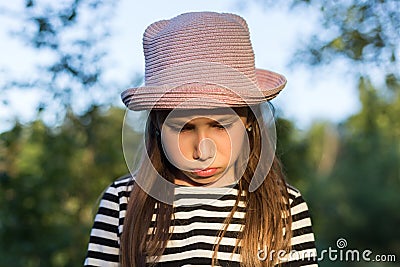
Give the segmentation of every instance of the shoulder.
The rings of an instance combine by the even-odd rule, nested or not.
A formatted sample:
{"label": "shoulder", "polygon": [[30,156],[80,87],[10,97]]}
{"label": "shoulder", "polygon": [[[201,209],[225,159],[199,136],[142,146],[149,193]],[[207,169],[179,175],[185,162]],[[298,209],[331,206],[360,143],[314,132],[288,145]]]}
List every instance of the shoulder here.
{"label": "shoulder", "polygon": [[310,213],[308,207],[308,206],[301,193],[300,190],[291,185],[287,184],[287,191],[289,195],[289,199],[290,209],[291,214],[293,223],[296,225],[300,224],[307,227],[311,226],[311,222]]}
{"label": "shoulder", "polygon": [[299,190],[291,185],[287,185],[287,189],[289,196],[290,206],[290,210],[292,218],[292,223],[291,227],[292,233],[291,244],[292,248],[292,252],[296,253],[292,256],[295,256],[292,260],[298,264],[297,266],[309,265],[316,266],[316,256],[317,254],[315,246],[315,241],[310,214],[308,207]]}
{"label": "shoulder", "polygon": [[113,181],[103,192],[99,204],[99,208],[106,208],[116,210],[120,210],[120,204],[124,204],[127,203],[131,191],[133,186],[134,180],[131,175],[124,175]]}
{"label": "shoulder", "polygon": [[125,212],[126,208],[132,188],[134,180],[130,175],[125,175],[113,181],[106,189],[105,189],[100,200],[95,220],[95,227],[97,227],[96,222],[98,225],[99,221],[102,225],[111,225],[114,227],[118,227],[120,223],[119,219],[121,216],[121,212]]}
{"label": "shoulder", "polygon": [[84,266],[118,266],[119,258],[119,254],[120,236],[122,232],[123,219],[127,201],[133,184],[134,179],[129,175],[124,175],[110,184],[103,193],[93,225],[91,232],[86,259],[85,260]]}
{"label": "shoulder", "polygon": [[134,177],[130,174],[126,174],[116,179],[111,185],[111,187],[119,188],[128,187],[132,187],[134,183]]}
{"label": "shoulder", "polygon": [[289,197],[290,206],[292,209],[297,206],[299,206],[299,205],[303,207],[303,209],[308,210],[307,204],[306,203],[300,191],[300,190],[289,184],[286,184],[287,190]]}
{"label": "shoulder", "polygon": [[134,182],[134,178],[129,174],[127,174],[120,177],[115,180],[108,186],[104,192],[104,195],[110,194],[113,195],[119,195],[127,193],[129,193],[132,189]]}
{"label": "shoulder", "polygon": [[[294,230],[294,236],[308,234],[312,235],[313,231],[312,230],[312,223],[310,213],[307,204],[303,198],[299,190],[292,186],[288,185],[287,189],[289,194],[290,207],[290,211],[292,218],[292,230]],[[309,236],[313,240],[313,236]]]}
{"label": "shoulder", "polygon": [[301,194],[300,190],[289,184],[286,184],[287,190],[289,194],[289,196],[292,200],[293,199],[297,197],[300,197],[301,195]]}

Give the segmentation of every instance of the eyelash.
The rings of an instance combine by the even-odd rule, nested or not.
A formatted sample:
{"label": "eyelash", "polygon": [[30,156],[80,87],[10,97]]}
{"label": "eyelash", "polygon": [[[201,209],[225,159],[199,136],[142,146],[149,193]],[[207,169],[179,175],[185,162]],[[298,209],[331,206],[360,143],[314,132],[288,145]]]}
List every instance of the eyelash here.
{"label": "eyelash", "polygon": [[[183,132],[192,130],[194,128],[191,126],[185,126],[181,128],[172,126],[169,126],[171,130],[173,130],[175,132]],[[225,130],[231,128],[233,124],[231,123],[229,124],[222,125],[220,124],[216,124],[211,127],[213,127],[217,128],[219,130]]]}
{"label": "eyelash", "polygon": [[230,124],[220,125],[222,124],[218,124],[214,127],[216,127],[220,129],[225,129],[223,130],[231,128],[233,124],[231,122]]}

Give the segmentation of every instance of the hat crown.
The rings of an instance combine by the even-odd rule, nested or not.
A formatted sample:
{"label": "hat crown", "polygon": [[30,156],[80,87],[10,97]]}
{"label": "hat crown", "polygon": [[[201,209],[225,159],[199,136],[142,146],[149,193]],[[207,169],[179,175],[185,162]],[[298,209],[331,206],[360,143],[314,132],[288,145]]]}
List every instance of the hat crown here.
{"label": "hat crown", "polygon": [[[249,31],[246,21],[238,15],[226,13],[202,12],[192,12],[180,15],[172,19],[159,21],[152,24],[147,28],[143,36],[143,46],[145,58],[145,77],[146,85],[159,86],[165,84],[166,82],[171,83],[167,70],[175,65],[199,61],[222,64],[239,71],[257,85],[257,81],[255,71],[254,54],[251,43]],[[210,68],[209,72],[214,71]]]}
{"label": "hat crown", "polygon": [[145,31],[143,38],[143,44],[145,60],[145,82],[144,86],[126,89],[121,95],[123,102],[131,110],[211,108],[248,106],[262,103],[273,98],[285,87],[286,81],[284,76],[274,72],[255,68],[254,56],[247,24],[243,18],[235,14],[208,12],[193,12],[182,14],[169,20],[161,20],[150,25]]}

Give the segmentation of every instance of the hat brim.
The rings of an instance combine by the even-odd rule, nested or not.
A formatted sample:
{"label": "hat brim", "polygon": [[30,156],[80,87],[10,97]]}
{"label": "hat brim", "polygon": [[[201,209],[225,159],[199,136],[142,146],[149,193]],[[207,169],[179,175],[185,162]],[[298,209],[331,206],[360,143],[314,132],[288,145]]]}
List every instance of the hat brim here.
{"label": "hat brim", "polygon": [[214,82],[204,81],[189,81],[178,84],[171,84],[159,86],[145,86],[130,88],[121,93],[121,97],[124,104],[131,110],[137,111],[142,110],[188,109],[199,108],[241,107],[259,104],[270,100],[276,97],[286,85],[287,81],[283,75],[267,70],[259,69],[255,69],[256,74],[257,84],[245,80],[235,82],[235,84],[219,84]]}

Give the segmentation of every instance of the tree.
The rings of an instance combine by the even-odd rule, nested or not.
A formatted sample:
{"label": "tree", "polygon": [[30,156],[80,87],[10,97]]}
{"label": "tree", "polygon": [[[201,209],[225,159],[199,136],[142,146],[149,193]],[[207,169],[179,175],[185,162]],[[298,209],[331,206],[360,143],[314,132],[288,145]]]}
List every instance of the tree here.
{"label": "tree", "polygon": [[[294,10],[307,6],[320,13],[320,23],[322,27],[297,54],[292,64],[306,64],[311,67],[317,68],[324,64],[328,64],[338,59],[345,59],[350,63],[352,73],[359,81],[357,88],[361,105],[361,110],[336,126],[329,123],[316,122],[306,133],[300,133],[293,128],[286,132],[284,142],[280,144],[281,155],[288,173],[288,177],[300,177],[293,181],[303,192],[311,207],[319,250],[330,248],[337,249],[336,242],[339,237],[347,239],[349,249],[370,249],[376,254],[396,254],[400,250],[400,236],[397,230],[400,219],[396,204],[400,202],[399,194],[400,190],[400,126],[398,118],[400,111],[400,74],[399,70],[400,42],[400,2],[395,0],[363,1],[293,0],[291,3]],[[364,266],[366,262],[331,262],[326,259],[320,266]],[[378,266],[394,266],[395,263],[375,263]],[[383,77],[384,84],[377,82],[376,76]],[[271,1],[265,0],[261,4],[271,4]]]}
{"label": "tree", "polygon": [[[121,149],[121,122],[125,111],[116,108],[106,111],[99,107],[94,107],[79,117],[69,112],[61,126],[57,128],[46,126],[39,119],[26,126],[16,125],[13,129],[0,135],[0,207],[0,266],[81,266],[86,252],[90,229],[97,206],[97,200],[106,186],[119,176],[128,173]],[[131,140],[133,145],[137,145],[138,140]]]}
{"label": "tree", "polygon": [[[359,94],[363,109],[338,125],[334,125],[329,122],[316,122],[305,132],[299,132],[292,123],[279,118],[277,123],[278,135],[278,154],[283,161],[289,182],[299,188],[308,202],[313,220],[317,244],[319,251],[330,248],[338,250],[336,243],[339,238],[345,238],[349,245],[342,251],[357,249],[361,252],[366,249],[374,251],[372,257],[378,254],[394,254],[399,259],[398,252],[400,248],[400,236],[397,228],[400,221],[400,215],[397,211],[400,200],[400,167],[400,126],[398,118],[400,111],[400,93],[390,98],[383,97],[367,78],[360,78],[359,85]],[[337,261],[329,260],[326,253],[324,260],[320,262],[320,266],[365,266],[365,261]],[[395,263],[385,262],[373,266],[395,266]],[[400,92],[400,88],[396,88],[395,92]]]}
{"label": "tree", "polygon": [[[28,48],[32,48],[38,56],[36,60],[37,64],[35,72],[16,75],[3,69],[3,77],[7,77],[1,85],[2,90],[36,90],[42,97],[36,110],[56,113],[59,117],[58,121],[62,121],[63,117],[71,107],[76,111],[76,103],[80,103],[79,111],[90,108],[90,104],[109,104],[111,93],[102,77],[103,71],[102,60],[105,54],[105,43],[109,34],[109,27],[108,23],[113,10],[115,1],[83,0],[53,1],[35,0],[25,0],[23,6],[13,5],[16,7],[11,9],[12,5],[5,3],[0,4],[1,14],[16,22],[9,25],[18,25],[10,29],[10,33],[21,40]],[[7,105],[8,100],[4,97],[8,94],[2,94],[1,98],[3,105]],[[103,96],[100,100],[97,96],[100,90]]]}
{"label": "tree", "polygon": [[294,6],[303,5],[309,5],[320,11],[322,28],[320,32],[315,33],[307,47],[299,52],[297,58],[301,62],[307,62],[312,65],[317,65],[331,62],[338,58],[343,57],[350,61],[355,75],[365,76],[376,75],[376,71],[372,73],[370,68],[378,68],[381,75],[383,74],[386,79],[386,84],[389,88],[393,88],[393,84],[398,83],[400,78],[399,74],[400,65],[399,61],[400,53],[400,2],[396,0],[362,1],[355,0],[347,1],[309,0],[293,0]]}

